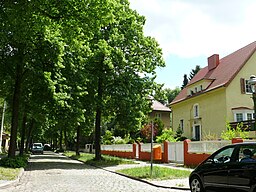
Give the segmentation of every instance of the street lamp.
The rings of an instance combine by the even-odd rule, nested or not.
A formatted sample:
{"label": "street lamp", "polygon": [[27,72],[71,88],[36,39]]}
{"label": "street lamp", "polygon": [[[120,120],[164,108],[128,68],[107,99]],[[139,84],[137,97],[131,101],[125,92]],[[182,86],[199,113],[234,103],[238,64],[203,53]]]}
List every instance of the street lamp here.
{"label": "street lamp", "polygon": [[254,116],[253,114],[254,120],[254,131],[256,128],[256,77],[255,75],[251,75],[249,80],[248,83],[250,85],[252,93],[252,97],[254,105]]}

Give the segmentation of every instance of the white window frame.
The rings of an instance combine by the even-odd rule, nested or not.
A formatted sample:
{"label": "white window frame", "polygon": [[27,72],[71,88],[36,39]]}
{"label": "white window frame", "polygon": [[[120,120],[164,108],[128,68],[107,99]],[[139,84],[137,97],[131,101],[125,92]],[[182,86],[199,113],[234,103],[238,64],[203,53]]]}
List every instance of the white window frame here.
{"label": "white window frame", "polygon": [[193,114],[194,118],[199,118],[199,104],[194,104],[193,107]]}
{"label": "white window frame", "polygon": [[184,130],[184,119],[181,119],[180,122],[180,128],[183,132]]}
{"label": "white window frame", "polygon": [[252,94],[251,86],[250,86],[248,82],[249,80],[248,79],[244,79],[244,87],[245,85],[244,89],[246,94]]}
{"label": "white window frame", "polygon": [[[254,119],[254,110],[251,110],[248,109],[244,110],[235,110],[233,111],[234,115],[234,122],[241,122],[237,120],[237,114],[242,114],[242,121],[245,121]],[[253,119],[249,119],[248,117],[248,114],[250,114],[252,118]]]}

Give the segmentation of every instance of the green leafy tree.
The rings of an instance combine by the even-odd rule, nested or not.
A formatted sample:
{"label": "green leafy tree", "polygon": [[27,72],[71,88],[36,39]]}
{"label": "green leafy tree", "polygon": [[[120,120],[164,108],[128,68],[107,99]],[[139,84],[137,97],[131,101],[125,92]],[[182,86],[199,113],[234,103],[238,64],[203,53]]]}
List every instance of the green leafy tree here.
{"label": "green leafy tree", "polygon": [[198,65],[197,64],[194,70],[193,68],[189,75],[189,80],[191,80],[201,69],[202,68]]}
{"label": "green leafy tree", "polygon": [[[94,37],[90,42],[90,47],[92,54],[89,60],[91,64],[87,69],[92,73],[89,77],[91,83],[95,85],[94,89],[96,111],[95,126],[95,160],[101,159],[100,149],[100,145],[102,116],[109,114],[115,116],[121,125],[126,121],[121,116],[132,119],[140,118],[141,114],[140,111],[147,112],[150,110],[147,96],[152,94],[155,85],[154,82],[155,70],[157,66],[164,66],[161,50],[158,46],[158,43],[152,38],[144,36],[143,31],[143,27],[145,22],[145,18],[129,8],[129,4],[127,0],[119,1],[107,1],[104,6],[104,10],[107,10],[106,14],[101,16],[100,21],[102,21],[101,27],[95,32]],[[148,74],[154,76],[151,79]],[[142,72],[145,76],[141,77]]]}
{"label": "green leafy tree", "polygon": [[[4,96],[12,108],[11,134],[10,145],[8,155],[10,157],[14,157],[15,153],[17,136],[17,132],[19,124],[20,106],[22,102],[21,98],[22,98],[24,92],[26,91],[24,87],[25,81],[29,78],[34,80],[31,82],[38,83],[35,78],[42,75],[43,67],[51,64],[52,58],[59,56],[59,49],[55,44],[46,40],[44,33],[47,19],[43,18],[37,13],[37,9],[34,7],[38,7],[38,3],[33,1],[1,1],[0,6],[1,7],[0,18],[1,25],[0,30],[0,34],[1,38],[0,43],[0,57],[1,77],[6,77],[0,81],[6,85]],[[46,54],[47,56],[43,59],[38,55],[44,55],[46,50],[50,54]],[[39,78],[41,82],[44,80]]]}
{"label": "green leafy tree", "polygon": [[189,81],[187,77],[187,74],[184,74],[183,85],[182,83],[181,89],[184,89],[188,83]]}
{"label": "green leafy tree", "polygon": [[166,95],[168,99],[168,103],[171,103],[174,99],[180,92],[181,91],[179,87],[174,88],[176,89],[168,89],[170,88],[166,89],[165,88]]}
{"label": "green leafy tree", "polygon": [[174,88],[176,89],[164,88],[166,89],[161,89],[156,92],[154,96],[154,99],[160,102],[165,105],[167,105],[173,101],[173,100],[180,92],[181,91],[179,87]]}

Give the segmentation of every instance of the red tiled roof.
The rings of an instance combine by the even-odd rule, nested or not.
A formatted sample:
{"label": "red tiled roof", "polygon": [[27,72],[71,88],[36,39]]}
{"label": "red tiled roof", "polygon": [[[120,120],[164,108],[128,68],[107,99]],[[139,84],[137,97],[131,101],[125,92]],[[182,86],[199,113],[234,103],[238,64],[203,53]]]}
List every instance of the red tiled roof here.
{"label": "red tiled roof", "polygon": [[256,50],[256,41],[240,49],[221,59],[220,58],[219,65],[214,69],[209,71],[208,66],[200,70],[188,84],[172,102],[171,104],[173,104],[179,102],[188,98],[187,93],[187,86],[204,79],[209,79],[213,80],[212,82],[207,89],[203,90],[203,92],[207,92],[214,89],[224,86],[226,87],[233,79]]}
{"label": "red tiled roof", "polygon": [[152,103],[152,109],[155,111],[162,111],[171,112],[171,109],[167,107],[161,103],[155,100],[153,100]]}

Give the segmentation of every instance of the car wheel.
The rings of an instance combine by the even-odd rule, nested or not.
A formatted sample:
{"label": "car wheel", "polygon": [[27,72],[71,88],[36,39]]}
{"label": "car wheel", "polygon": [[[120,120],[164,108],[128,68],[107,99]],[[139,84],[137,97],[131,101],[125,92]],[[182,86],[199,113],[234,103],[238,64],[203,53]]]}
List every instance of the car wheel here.
{"label": "car wheel", "polygon": [[204,190],[201,180],[200,181],[199,177],[195,176],[191,178],[190,182],[190,186],[191,192],[204,192]]}

